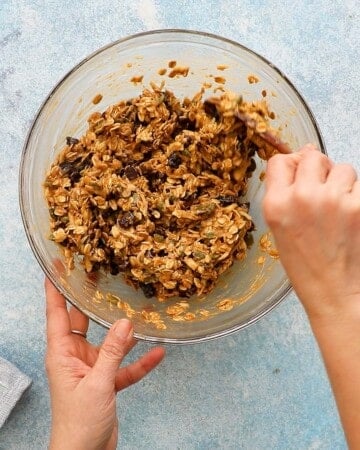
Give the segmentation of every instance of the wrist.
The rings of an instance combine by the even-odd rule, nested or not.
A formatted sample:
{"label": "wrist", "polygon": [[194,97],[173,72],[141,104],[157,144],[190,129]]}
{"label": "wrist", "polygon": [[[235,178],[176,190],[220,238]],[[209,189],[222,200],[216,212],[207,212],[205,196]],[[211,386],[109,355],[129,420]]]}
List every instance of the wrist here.
{"label": "wrist", "polygon": [[312,305],[309,307],[304,306],[308,318],[314,332],[318,330],[324,330],[331,333],[332,329],[340,331],[345,330],[356,330],[360,335],[360,295],[357,295],[351,298],[344,297],[335,299],[327,299],[323,301],[319,301],[317,305]]}
{"label": "wrist", "polygon": [[67,449],[76,450],[94,450],[98,447],[93,447],[93,442],[89,442],[87,438],[80,433],[73,429],[72,431],[63,429],[61,430],[55,427],[51,431],[49,450],[63,450]]}
{"label": "wrist", "polygon": [[359,323],[360,319],[360,291],[353,289],[351,293],[342,287],[330,285],[325,282],[314,282],[307,284],[303,283],[299,286],[295,281],[293,284],[294,289],[303,306],[306,313],[311,323],[317,324],[317,323],[325,325],[334,323],[336,324],[340,319],[348,323],[354,322]]}
{"label": "wrist", "polygon": [[[49,446],[49,450],[101,450],[105,449],[116,448],[117,439],[112,439],[112,436],[103,436],[102,433],[97,430],[91,429],[88,427],[83,427],[79,426],[75,427],[67,427],[62,424],[56,424],[58,425],[52,426]],[[117,438],[117,425],[115,428]]]}
{"label": "wrist", "polygon": [[84,442],[80,442],[82,441],[78,439],[70,439],[54,437],[51,436],[50,439],[49,450],[63,450],[67,449],[76,450],[86,450],[90,448],[92,448],[87,445],[89,443]]}

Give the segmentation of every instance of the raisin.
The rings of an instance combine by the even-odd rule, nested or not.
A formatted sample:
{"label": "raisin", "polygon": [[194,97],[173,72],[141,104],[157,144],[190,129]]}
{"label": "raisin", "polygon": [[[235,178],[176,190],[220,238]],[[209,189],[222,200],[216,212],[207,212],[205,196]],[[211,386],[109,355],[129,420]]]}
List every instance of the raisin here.
{"label": "raisin", "polygon": [[146,298],[150,298],[154,296],[156,292],[154,285],[151,283],[145,283],[141,282],[140,281],[139,286],[142,290]]}
{"label": "raisin", "polygon": [[74,145],[78,143],[79,143],[79,139],[73,137],[67,136],[66,139],[66,144],[69,146]]}
{"label": "raisin", "polygon": [[164,257],[168,255],[167,251],[163,249],[162,249],[158,252],[158,256],[160,257]]}
{"label": "raisin", "polygon": [[174,152],[169,156],[168,160],[168,164],[170,168],[175,169],[179,167],[182,162],[182,160],[180,155],[178,152]]}
{"label": "raisin", "polygon": [[133,213],[130,211],[129,211],[122,215],[119,221],[119,225],[124,228],[128,228],[133,225],[135,221],[135,217]]}
{"label": "raisin", "polygon": [[132,165],[127,165],[124,169],[124,174],[129,180],[133,180],[139,177],[140,174],[139,173],[138,169]]}

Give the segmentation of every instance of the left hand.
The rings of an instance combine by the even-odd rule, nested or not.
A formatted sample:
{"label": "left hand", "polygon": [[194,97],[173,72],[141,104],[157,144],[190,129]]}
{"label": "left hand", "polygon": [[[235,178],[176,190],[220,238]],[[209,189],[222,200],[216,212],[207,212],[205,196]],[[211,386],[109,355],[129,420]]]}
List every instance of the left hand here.
{"label": "left hand", "polygon": [[49,381],[52,413],[51,450],[64,449],[116,449],[118,434],[118,424],[116,414],[116,393],[140,380],[161,362],[165,353],[163,348],[155,347],[133,363],[120,369],[119,366],[123,359],[136,343],[133,337],[133,330],[131,322],[125,319],[119,320],[111,327],[102,345],[98,347],[92,345],[81,335],[74,334],[70,331],[74,329],[87,333],[89,319],[74,307],[67,311],[65,299],[47,279],[45,284],[47,305],[47,344],[46,367]]}

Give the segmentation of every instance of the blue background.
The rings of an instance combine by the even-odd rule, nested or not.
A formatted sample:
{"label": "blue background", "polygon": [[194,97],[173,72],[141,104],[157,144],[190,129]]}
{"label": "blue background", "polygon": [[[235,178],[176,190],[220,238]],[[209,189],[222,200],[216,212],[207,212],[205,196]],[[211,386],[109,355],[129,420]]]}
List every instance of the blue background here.
{"label": "blue background", "polygon": [[[359,129],[358,120],[360,95],[359,14],[358,3],[354,0],[280,1],[237,1],[112,0],[0,0],[0,279],[0,355],[16,365],[33,379],[33,386],[23,397],[0,432],[0,450],[47,449],[50,422],[49,397],[43,363],[45,349],[43,275],[31,252],[24,234],[18,206],[17,178],[21,151],[25,136],[37,109],[55,83],[80,60],[101,46],[132,33],[159,28],[187,28],[211,32],[236,40],[268,58],[287,74],[307,100],[317,119],[324,136],[328,152],[335,161],[349,161],[359,169]],[[246,330],[222,339],[200,345],[168,348],[166,361],[144,381],[119,395],[118,407],[121,434],[119,449],[306,449],[310,450],[346,448],[333,398],[317,347],[302,309],[295,295],[291,294],[276,310]],[[106,331],[92,323],[89,340],[100,342]],[[134,357],[147,349],[148,345],[141,342],[133,353]]]}

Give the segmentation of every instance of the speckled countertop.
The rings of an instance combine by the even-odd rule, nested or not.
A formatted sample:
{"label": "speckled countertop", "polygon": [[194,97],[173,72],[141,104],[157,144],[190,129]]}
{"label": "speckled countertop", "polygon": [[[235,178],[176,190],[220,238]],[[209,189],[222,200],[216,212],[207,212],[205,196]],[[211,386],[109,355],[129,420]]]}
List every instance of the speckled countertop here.
{"label": "speckled countertop", "polygon": [[[49,398],[43,364],[44,352],[44,308],[43,275],[28,246],[20,218],[17,187],[18,169],[24,138],[37,109],[54,84],[81,59],[101,46],[129,34],[157,28],[188,28],[216,33],[240,42],[271,60],[288,75],[309,103],[319,123],[330,155],[337,161],[348,161],[359,168],[360,33],[358,1],[352,0],[324,0],[295,2],[255,0],[233,1],[198,0],[193,2],[168,0],[77,0],[0,0],[0,245],[1,265],[0,288],[0,355],[13,363],[34,380],[32,387],[23,397],[0,432],[0,450],[43,449],[47,447],[49,428]],[[291,294],[276,310],[246,330],[222,339],[195,346],[169,347],[166,360],[158,370],[138,385],[121,394],[118,407],[121,424],[120,448],[141,450],[158,449],[346,449],[334,402],[318,351],[306,319],[295,295]],[[105,333],[101,327],[91,324],[90,339],[98,343]],[[145,350],[147,344],[139,344],[136,355]]]}

